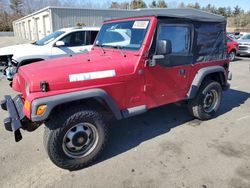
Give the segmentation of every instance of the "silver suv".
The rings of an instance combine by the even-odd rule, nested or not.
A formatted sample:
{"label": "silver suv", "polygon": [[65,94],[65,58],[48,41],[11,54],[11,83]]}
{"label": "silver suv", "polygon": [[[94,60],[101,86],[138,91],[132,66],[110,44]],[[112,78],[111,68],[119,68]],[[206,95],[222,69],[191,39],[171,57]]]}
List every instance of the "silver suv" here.
{"label": "silver suv", "polygon": [[237,41],[239,43],[239,47],[238,54],[241,55],[250,55],[250,34],[248,34],[244,36]]}

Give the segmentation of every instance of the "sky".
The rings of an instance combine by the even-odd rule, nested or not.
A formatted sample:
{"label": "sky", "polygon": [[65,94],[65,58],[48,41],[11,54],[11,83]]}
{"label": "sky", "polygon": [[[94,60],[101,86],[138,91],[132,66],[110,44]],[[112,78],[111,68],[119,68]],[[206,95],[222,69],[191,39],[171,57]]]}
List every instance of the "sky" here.
{"label": "sky", "polygon": [[[201,6],[205,6],[210,3],[211,4],[216,6],[217,7],[227,7],[229,6],[233,8],[234,7],[237,5],[238,5],[243,9],[246,11],[250,10],[250,0],[164,0],[171,6],[177,6],[174,4],[178,4],[177,5],[182,2],[186,3],[185,4],[198,2]],[[119,2],[123,2],[125,1],[129,2],[132,0],[112,0],[115,1]],[[145,0],[143,1],[147,3],[145,4],[149,4],[153,1],[151,0]],[[98,1],[104,3],[105,0],[100,0]]]}

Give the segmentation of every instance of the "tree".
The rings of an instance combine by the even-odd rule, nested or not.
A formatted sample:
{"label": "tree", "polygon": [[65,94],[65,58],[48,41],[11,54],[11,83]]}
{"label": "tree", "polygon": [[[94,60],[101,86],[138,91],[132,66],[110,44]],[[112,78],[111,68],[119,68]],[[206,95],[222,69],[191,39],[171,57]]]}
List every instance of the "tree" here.
{"label": "tree", "polygon": [[234,7],[233,15],[236,16],[240,14],[241,12],[241,8],[237,5],[238,6]]}
{"label": "tree", "polygon": [[162,8],[167,8],[167,3],[163,0],[158,0],[157,5],[157,7]]}
{"label": "tree", "polygon": [[116,9],[129,9],[129,3],[127,2],[117,3],[119,2],[111,2],[111,6],[110,4],[109,8],[113,9],[111,8]]}
{"label": "tree", "polygon": [[151,8],[156,8],[157,6],[156,0],[153,0],[149,6]]}
{"label": "tree", "polygon": [[132,0],[130,4],[130,6],[132,9],[147,8],[147,7],[146,3],[142,0]]}
{"label": "tree", "polygon": [[210,4],[207,5],[207,6],[202,9],[208,12],[212,12],[211,13],[217,14],[217,10],[215,6],[213,6]]}
{"label": "tree", "polygon": [[0,0],[0,13],[2,13],[4,9],[3,10],[4,5],[2,0]]}
{"label": "tree", "polygon": [[197,9],[201,9],[200,4],[196,2],[194,5],[194,8]]}
{"label": "tree", "polygon": [[130,7],[129,3],[127,2],[122,2],[124,3],[120,3],[120,8],[123,9],[129,9]]}
{"label": "tree", "polygon": [[110,8],[115,9],[119,9],[120,8],[120,4],[117,2],[111,2]]}
{"label": "tree", "polygon": [[23,1],[21,0],[10,0],[10,8],[13,10],[14,14],[19,15],[23,14],[22,13]]}
{"label": "tree", "polygon": [[201,8],[199,3],[196,2],[195,4],[191,3],[188,4],[187,7],[196,9],[200,9]]}
{"label": "tree", "polygon": [[151,8],[167,8],[167,3],[163,0],[158,0],[157,2],[154,0],[153,0],[151,4],[148,6]]}
{"label": "tree", "polygon": [[219,7],[217,11],[218,14],[223,16],[227,16],[226,9],[225,7]]}
{"label": "tree", "polygon": [[227,7],[226,10],[227,17],[231,17],[232,15],[232,11],[231,7]]}
{"label": "tree", "polygon": [[185,8],[186,6],[184,2],[182,2],[177,6],[180,8]]}
{"label": "tree", "polygon": [[208,12],[211,12],[211,6],[212,8],[211,4],[208,4],[205,8],[204,6],[204,10]]}

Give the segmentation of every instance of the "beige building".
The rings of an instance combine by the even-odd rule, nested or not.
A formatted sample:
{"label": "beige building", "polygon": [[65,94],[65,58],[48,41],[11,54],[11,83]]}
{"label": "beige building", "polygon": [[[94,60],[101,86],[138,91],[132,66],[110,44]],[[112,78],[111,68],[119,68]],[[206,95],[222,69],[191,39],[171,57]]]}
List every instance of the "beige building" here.
{"label": "beige building", "polygon": [[93,26],[101,26],[104,20],[115,18],[124,17],[135,15],[139,11],[131,10],[126,10],[104,9],[90,9],[76,8],[54,7],[47,7],[43,9],[28,15],[13,22],[13,27],[15,36],[31,40],[36,40],[40,39],[49,34],[59,29],[66,27],[74,27],[78,25]]}

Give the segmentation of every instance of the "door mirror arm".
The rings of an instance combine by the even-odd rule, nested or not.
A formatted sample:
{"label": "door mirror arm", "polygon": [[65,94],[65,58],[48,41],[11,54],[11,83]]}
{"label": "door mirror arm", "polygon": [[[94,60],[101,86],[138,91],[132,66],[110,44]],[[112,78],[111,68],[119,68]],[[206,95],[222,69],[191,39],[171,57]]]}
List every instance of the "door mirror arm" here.
{"label": "door mirror arm", "polygon": [[165,56],[163,55],[153,55],[151,60],[149,60],[148,66],[151,67],[155,66],[157,64],[157,60],[161,60],[164,59]]}

